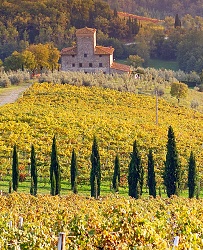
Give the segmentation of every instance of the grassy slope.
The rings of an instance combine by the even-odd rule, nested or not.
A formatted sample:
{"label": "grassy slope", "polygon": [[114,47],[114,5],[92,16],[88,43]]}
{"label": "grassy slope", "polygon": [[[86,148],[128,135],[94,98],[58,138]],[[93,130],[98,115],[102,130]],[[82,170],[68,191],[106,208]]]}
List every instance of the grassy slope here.
{"label": "grassy slope", "polygon": [[[35,145],[37,156],[39,175],[45,176],[49,177],[50,154],[53,134],[56,134],[57,138],[59,156],[64,178],[69,178],[71,153],[73,148],[75,148],[78,156],[80,179],[88,183],[90,167],[90,158],[92,141],[94,133],[98,138],[101,158],[102,174],[104,180],[108,180],[112,176],[114,160],[117,151],[120,156],[121,165],[124,182],[126,185],[126,175],[132,149],[133,140],[137,140],[142,155],[143,163],[146,169],[147,155],[149,147],[153,148],[156,164],[157,182],[161,182],[160,172],[163,168],[163,162],[165,157],[168,125],[172,125],[174,129],[177,140],[177,145],[181,156],[181,160],[185,170],[190,150],[193,149],[197,156],[197,164],[200,168],[203,157],[202,146],[203,136],[202,132],[203,126],[202,122],[203,115],[195,111],[181,107],[173,106],[161,99],[159,101],[159,126],[155,125],[155,98],[123,92],[93,87],[78,87],[67,85],[35,84],[17,103],[0,107],[0,153],[1,159],[0,170],[4,175],[7,169],[11,168],[11,158],[12,148],[15,142],[18,147],[20,164],[27,174],[28,169],[31,143]],[[184,177],[186,180],[186,171]]]}
{"label": "grassy slope", "polygon": [[157,69],[162,69],[162,68],[164,69],[176,71],[179,70],[178,65],[179,64],[175,61],[169,61],[154,59],[150,59],[148,64],[148,68],[149,67]]}

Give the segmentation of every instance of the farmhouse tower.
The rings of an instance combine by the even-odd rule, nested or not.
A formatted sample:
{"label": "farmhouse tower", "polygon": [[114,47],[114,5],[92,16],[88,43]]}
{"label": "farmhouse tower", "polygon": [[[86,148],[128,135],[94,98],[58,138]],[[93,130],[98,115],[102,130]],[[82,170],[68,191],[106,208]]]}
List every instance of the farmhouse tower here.
{"label": "farmhouse tower", "polygon": [[93,56],[95,47],[96,47],[96,29],[88,28],[86,27],[82,29],[78,29],[76,32],[77,51],[78,55],[80,54],[81,55],[90,54],[88,55]]}

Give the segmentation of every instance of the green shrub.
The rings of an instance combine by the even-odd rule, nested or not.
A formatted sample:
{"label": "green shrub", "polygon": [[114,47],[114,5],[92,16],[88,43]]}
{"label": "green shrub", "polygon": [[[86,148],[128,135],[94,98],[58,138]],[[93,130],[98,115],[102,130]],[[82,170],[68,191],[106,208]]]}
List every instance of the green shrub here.
{"label": "green shrub", "polygon": [[2,74],[0,77],[0,87],[9,87],[11,84],[11,82],[7,75],[8,74]]}

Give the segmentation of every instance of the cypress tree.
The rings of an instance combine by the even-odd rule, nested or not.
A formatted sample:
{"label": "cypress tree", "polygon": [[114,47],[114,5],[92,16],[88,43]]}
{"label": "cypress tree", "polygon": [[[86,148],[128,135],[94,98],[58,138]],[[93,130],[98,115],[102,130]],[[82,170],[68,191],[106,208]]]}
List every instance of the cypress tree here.
{"label": "cypress tree", "polygon": [[51,194],[52,196],[56,195],[56,181],[54,172],[52,173],[51,184]]}
{"label": "cypress tree", "polygon": [[149,189],[149,195],[153,196],[155,199],[156,195],[156,183],[155,179],[154,164],[153,154],[151,149],[149,150],[148,159],[148,175],[147,182]]}
{"label": "cypress tree", "polygon": [[37,174],[36,161],[35,150],[33,144],[31,147],[31,187],[30,192],[32,195],[36,195],[37,193]]}
{"label": "cypress tree", "polygon": [[[91,164],[92,166],[90,176],[91,193],[91,197],[93,197],[97,198],[100,194],[101,175],[100,162],[100,157],[99,153],[97,140],[95,136],[94,136],[92,148],[91,159]],[[96,188],[95,186],[96,184]]]}
{"label": "cypress tree", "polygon": [[116,18],[118,17],[118,13],[116,8],[114,8],[113,16]]}
{"label": "cypress tree", "polygon": [[118,153],[115,158],[114,169],[113,179],[112,182],[113,188],[116,192],[118,191],[118,187],[120,183],[120,163]]}
{"label": "cypress tree", "polygon": [[34,186],[33,177],[31,177],[31,181],[30,192],[31,195],[34,195]]}
{"label": "cypress tree", "polygon": [[196,163],[195,156],[192,151],[191,151],[188,164],[189,165],[188,172],[188,180],[189,194],[189,198],[193,198],[195,196],[195,192],[197,185],[197,178]]}
{"label": "cypress tree", "polygon": [[141,158],[137,147],[137,143],[135,139],[133,146],[133,151],[131,155],[131,160],[129,165],[128,176],[129,194],[131,197],[138,199],[142,193],[143,179],[143,175],[144,173],[141,162]]}
{"label": "cypress tree", "polygon": [[144,169],[142,163],[140,166],[139,172],[140,172],[139,176],[140,174],[139,182],[140,190],[140,194],[141,196],[143,192],[144,178]]}
{"label": "cypress tree", "polygon": [[76,154],[74,148],[72,152],[71,165],[71,188],[75,194],[76,192],[77,194],[77,180],[78,172],[77,159]]}
{"label": "cypress tree", "polygon": [[7,192],[12,193],[12,183],[13,182],[9,181],[9,191]]}
{"label": "cypress tree", "polygon": [[57,154],[56,139],[55,134],[53,138],[52,149],[51,157],[50,174],[51,190],[51,194],[54,195],[60,195],[61,187],[61,178],[60,167]]}
{"label": "cypress tree", "polygon": [[176,14],[175,19],[174,27],[177,28],[177,27],[181,27],[181,21],[178,15],[179,14]]}
{"label": "cypress tree", "polygon": [[17,191],[19,182],[19,172],[18,159],[17,148],[15,143],[13,150],[13,159],[12,170],[12,174],[13,190],[16,191]]}
{"label": "cypress tree", "polygon": [[180,164],[177,150],[176,146],[175,137],[173,130],[171,126],[169,126],[168,133],[167,151],[165,164],[164,175],[163,174],[164,182],[165,187],[166,185],[167,196],[169,197],[176,194],[177,195],[179,194],[180,178]]}

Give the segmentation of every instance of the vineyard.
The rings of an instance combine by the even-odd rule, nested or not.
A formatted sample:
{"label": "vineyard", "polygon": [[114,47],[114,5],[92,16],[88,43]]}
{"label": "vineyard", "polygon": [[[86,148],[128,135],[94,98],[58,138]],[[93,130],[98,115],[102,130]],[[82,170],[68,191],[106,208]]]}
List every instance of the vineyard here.
{"label": "vineyard", "polygon": [[[184,249],[203,249],[203,204],[202,200],[188,199],[173,197],[169,199],[153,198],[135,200],[135,199],[119,198],[115,196],[102,197],[98,200],[75,195],[59,197],[57,196],[39,195],[36,197],[29,195],[13,193],[7,196],[0,196],[0,208],[1,212],[0,223],[0,248],[7,250],[19,246],[15,249],[56,249],[59,231],[66,233],[66,249],[120,249],[124,250],[133,249]],[[174,237],[179,237],[179,242],[178,247],[174,247]]]}
{"label": "vineyard", "polygon": [[70,85],[44,83],[40,84],[36,83],[24,93],[24,95],[14,104],[6,105],[0,108],[0,171],[2,180],[7,175],[11,174],[12,154],[13,146],[16,142],[19,155],[20,167],[20,171],[28,175],[29,171],[31,144],[35,146],[37,157],[38,176],[49,177],[49,170],[52,139],[54,134],[56,135],[58,148],[59,159],[62,171],[62,179],[70,179],[70,169],[71,153],[74,147],[78,158],[79,176],[79,181],[85,179],[89,184],[89,177],[91,165],[90,158],[93,136],[96,135],[98,139],[101,162],[102,180],[109,180],[112,178],[115,155],[119,154],[121,165],[121,174],[126,185],[126,179],[129,161],[133,143],[136,138],[145,169],[147,164],[147,156],[149,148],[153,149],[156,166],[156,178],[159,186],[162,182],[161,174],[163,169],[166,151],[167,133],[169,125],[173,126],[181,160],[183,172],[183,183],[185,184],[187,176],[187,164],[190,151],[193,150],[196,155],[198,169],[202,175],[202,167],[203,153],[202,144],[203,140],[202,127],[202,117],[203,115],[193,110],[175,106],[168,103],[160,98],[158,106],[159,108],[159,124],[156,126],[156,102],[155,97],[137,95],[132,93],[94,87],[86,87],[82,86],[78,87]]}

